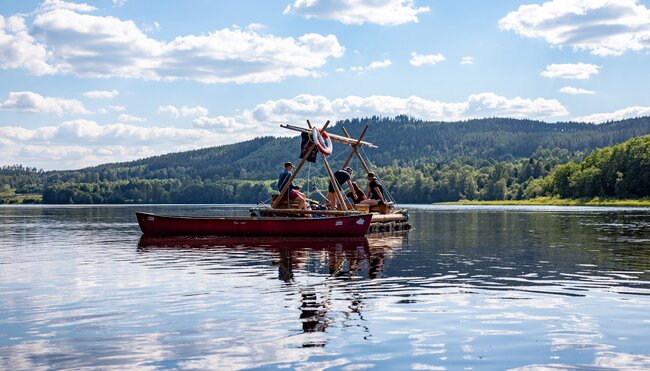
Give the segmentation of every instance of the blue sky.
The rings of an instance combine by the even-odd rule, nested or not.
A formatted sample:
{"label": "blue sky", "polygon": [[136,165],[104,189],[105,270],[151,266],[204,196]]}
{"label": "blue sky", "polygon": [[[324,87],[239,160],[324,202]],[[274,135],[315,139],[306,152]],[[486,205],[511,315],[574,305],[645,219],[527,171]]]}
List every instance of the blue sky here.
{"label": "blue sky", "polygon": [[413,0],[267,0],[245,1],[189,0],[185,1],[107,0],[85,2],[4,0],[0,1],[0,166],[17,163],[47,169],[70,169],[110,162],[130,160],[159,154],[237,142],[263,135],[295,135],[278,127],[281,123],[303,124],[307,118],[314,122],[377,115],[391,117],[403,113],[420,119],[449,121],[498,116],[536,119],[548,122],[576,120],[597,124],[609,120],[650,115],[650,5],[648,1],[622,0],[485,1],[481,0],[435,1]]}

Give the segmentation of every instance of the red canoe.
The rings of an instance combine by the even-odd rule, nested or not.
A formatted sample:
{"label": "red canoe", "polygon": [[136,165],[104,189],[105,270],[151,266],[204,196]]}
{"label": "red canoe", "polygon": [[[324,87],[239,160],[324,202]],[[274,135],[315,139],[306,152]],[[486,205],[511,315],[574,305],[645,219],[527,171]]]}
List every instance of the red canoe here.
{"label": "red canoe", "polygon": [[358,215],[316,218],[292,217],[218,217],[196,216],[172,216],[156,215],[148,213],[136,212],[137,219],[142,232],[146,235],[215,235],[238,236],[310,236],[355,237],[364,236],[368,231],[372,216],[371,214],[362,214]]}

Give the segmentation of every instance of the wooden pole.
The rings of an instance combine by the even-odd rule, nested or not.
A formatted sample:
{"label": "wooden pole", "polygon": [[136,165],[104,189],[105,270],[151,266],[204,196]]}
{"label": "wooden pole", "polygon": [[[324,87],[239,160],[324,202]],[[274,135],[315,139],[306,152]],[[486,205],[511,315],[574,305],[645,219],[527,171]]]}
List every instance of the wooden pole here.
{"label": "wooden pole", "polygon": [[[366,132],[370,125],[366,125],[364,129],[354,145],[352,145],[352,149],[348,157],[344,163],[343,168],[347,167],[352,160],[352,156],[356,153],[358,153],[358,148],[362,139],[365,135]],[[351,137],[345,128],[342,128],[343,132],[347,135],[345,136]],[[367,171],[367,167],[365,167],[366,169]],[[362,164],[363,166],[363,161]]]}
{"label": "wooden pole", "polygon": [[[367,173],[371,172],[368,166],[363,158],[359,153],[357,147],[355,146],[353,146],[352,152],[350,155],[351,157],[352,153],[356,154],[359,159],[361,164]],[[344,127],[343,130],[346,135],[346,136],[350,137],[350,136],[346,129]],[[364,132],[365,134],[365,129]]]}
{"label": "wooden pole", "polygon": [[[279,194],[279,195],[273,203],[271,208],[277,208],[282,199],[284,194],[288,191],[289,186],[290,186],[304,164],[306,160],[315,148],[315,144],[312,144],[307,152],[290,178],[283,187]],[[290,208],[290,200],[288,200],[288,205]]]}
{"label": "wooden pole", "polygon": [[341,187],[339,187],[338,183],[325,156],[323,156],[323,160],[331,182],[333,187],[335,191],[335,194],[337,198],[337,202],[341,204],[342,205],[340,206],[345,208],[344,210],[348,209],[347,208],[345,200],[341,192]]}
{"label": "wooden pole", "polygon": [[310,214],[333,215],[339,216],[354,215],[359,215],[360,212],[356,211],[350,211],[328,210],[309,210],[287,209],[259,208],[261,209],[253,209],[262,212],[281,214]]}
{"label": "wooden pole", "polygon": [[[328,133],[331,140],[350,145],[356,144],[357,140],[352,138],[346,138],[345,136],[335,135],[337,134]],[[310,133],[312,129],[303,128],[298,126],[290,125],[279,125],[283,128],[300,132]],[[359,145],[366,146],[372,148],[378,148],[377,146],[369,142],[361,141]]]}
{"label": "wooden pole", "polygon": [[[282,199],[282,196],[287,192],[289,187],[292,183],[301,169],[307,159],[316,146],[313,142],[312,144],[307,152],[290,178],[284,186],[279,195],[273,203],[271,208],[277,208]],[[329,119],[325,124],[321,130],[325,130],[330,123]],[[290,209],[290,200],[288,200],[288,205]]]}

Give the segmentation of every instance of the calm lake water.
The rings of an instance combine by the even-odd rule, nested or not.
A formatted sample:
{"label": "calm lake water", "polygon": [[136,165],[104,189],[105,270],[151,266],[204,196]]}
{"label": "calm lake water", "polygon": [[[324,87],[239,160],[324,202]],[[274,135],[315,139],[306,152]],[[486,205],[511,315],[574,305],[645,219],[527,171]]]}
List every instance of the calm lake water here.
{"label": "calm lake water", "polygon": [[650,369],[650,210],[613,208],[409,206],[414,229],[405,234],[375,235],[355,240],[195,238],[142,239],[134,214],[135,210],[181,214],[239,214],[248,211],[240,206],[0,207],[0,369],[12,370],[65,369],[344,369],[489,370],[546,368],[555,369]]}

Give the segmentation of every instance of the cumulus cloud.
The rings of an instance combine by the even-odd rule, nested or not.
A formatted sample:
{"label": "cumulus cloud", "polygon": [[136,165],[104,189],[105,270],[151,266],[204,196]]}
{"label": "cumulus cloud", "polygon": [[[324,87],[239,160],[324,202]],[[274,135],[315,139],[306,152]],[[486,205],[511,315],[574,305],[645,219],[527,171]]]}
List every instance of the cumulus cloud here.
{"label": "cumulus cloud", "polygon": [[43,12],[47,12],[59,9],[64,9],[71,10],[79,12],[91,12],[97,9],[96,8],[85,3],[78,3],[68,2],[61,0],[45,0],[41,5],[37,11]]}
{"label": "cumulus cloud", "polygon": [[540,73],[542,76],[550,78],[579,79],[583,80],[591,78],[592,75],[598,74],[601,67],[593,64],[578,63],[576,64],[551,64],[546,66],[546,70]]}
{"label": "cumulus cloud", "polygon": [[19,68],[23,68],[35,75],[46,75],[56,73],[56,68],[49,64],[51,57],[51,52],[42,44],[37,42],[29,33],[23,16],[13,16],[6,19],[0,14],[0,68],[6,69]]}
{"label": "cumulus cloud", "polygon": [[194,120],[193,124],[197,127],[232,131],[250,129],[272,135],[288,135],[280,129],[278,125],[289,122],[303,122],[306,116],[314,122],[378,115],[383,116],[391,116],[405,114],[427,120],[449,121],[496,116],[545,119],[569,115],[567,110],[558,100],[539,98],[532,99],[519,97],[509,98],[489,92],[469,96],[467,100],[460,102],[445,102],[437,100],[430,100],[415,96],[404,98],[389,96],[370,96],[366,97],[352,96],[331,100],[321,96],[302,94],[290,99],[283,99],[261,103],[253,108],[245,110],[239,115],[234,117],[219,116],[214,118],[202,117]]}
{"label": "cumulus cloud", "polygon": [[86,109],[81,102],[75,99],[70,99],[54,97],[45,97],[30,91],[24,91],[22,92],[10,92],[7,100],[0,104],[0,109],[12,110],[39,113],[53,113],[57,115],[70,114],[87,114],[92,113]]}
{"label": "cumulus cloud", "polygon": [[259,31],[264,29],[266,27],[262,24],[256,23],[250,23],[247,27],[249,30],[254,31]]}
{"label": "cumulus cloud", "polygon": [[392,63],[390,60],[386,59],[385,60],[377,61],[373,61],[368,67],[369,70],[384,68],[385,68],[389,67]]}
{"label": "cumulus cloud", "polygon": [[254,126],[254,124],[246,123],[242,121],[238,121],[237,118],[231,117],[222,116],[210,117],[205,116],[193,120],[194,127],[203,128],[216,129],[223,132],[230,133],[250,129]]}
{"label": "cumulus cloud", "polygon": [[620,55],[629,50],[638,51],[650,48],[650,10],[636,0],[618,0],[614,1],[600,0],[579,0],[575,1],[553,0],[540,4],[522,5],[515,11],[509,13],[499,21],[499,28],[503,30],[512,31],[524,37],[543,39],[552,46],[561,47],[571,47],[576,50],[589,50],[592,54],[601,56]]}
{"label": "cumulus cloud", "polygon": [[470,56],[465,56],[464,58],[463,56],[460,63],[464,65],[469,65],[474,64],[474,58]]}
{"label": "cumulus cloud", "polygon": [[90,14],[96,8],[83,4],[68,3],[58,0],[51,0],[46,2],[29,17],[33,19],[30,28],[25,25],[25,16],[15,16],[7,20],[0,18],[0,68],[23,68],[34,74],[71,74],[82,77],[101,78],[115,77],[154,80],[193,80],[205,83],[253,83],[276,82],[292,76],[318,76],[320,68],[327,63],[328,59],[341,57],[345,49],[334,35],[307,34],[297,37],[281,37],[257,33],[256,25],[245,31],[236,27],[217,30],[200,35],[179,36],[169,42],[152,39],[132,21],[109,16],[98,16]]}
{"label": "cumulus cloud", "polygon": [[590,90],[579,88],[567,86],[568,87],[563,87],[559,90],[561,93],[573,95],[583,95],[587,94],[587,95],[591,94],[595,94],[595,92]]}
{"label": "cumulus cloud", "polygon": [[0,140],[4,145],[0,147],[0,153],[5,163],[25,163],[46,169],[72,169],[109,162],[124,161],[171,152],[201,148],[248,139],[249,137],[194,128],[184,129],[169,127],[142,127],[121,123],[103,125],[91,120],[76,120],[65,122],[56,126],[43,127],[35,129],[27,129],[20,127],[0,126]]}
{"label": "cumulus cloud", "polygon": [[106,91],[108,90],[95,90],[93,91],[89,91],[82,93],[85,97],[93,99],[112,98],[119,95],[119,91],[115,90]]}
{"label": "cumulus cloud", "polygon": [[412,51],[411,55],[410,64],[417,67],[421,66],[425,64],[431,64],[433,65],[446,60],[443,54],[422,55]]}
{"label": "cumulus cloud", "polygon": [[104,114],[111,112],[122,112],[126,110],[126,108],[125,106],[117,105],[108,105],[108,106],[101,108],[97,111],[99,112],[97,113]]}
{"label": "cumulus cloud", "polygon": [[[296,134],[280,128],[280,124],[304,122],[307,117],[314,123],[323,123],[327,120],[335,120],[376,115],[389,116],[404,114],[428,120],[452,121],[473,118],[500,116],[543,119],[564,116],[569,112],[556,100],[540,98],[508,98],[489,92],[469,96],[466,100],[458,102],[446,102],[413,96],[404,98],[389,96],[349,96],[344,98],[330,99],[323,96],[303,94],[292,98],[267,101],[245,110],[235,116],[222,116],[208,117],[207,111],[195,110],[206,114],[193,120],[194,128],[184,129],[169,127],[143,127],[130,124],[121,115],[118,123],[102,124],[89,120],[66,121],[59,125],[28,129],[17,126],[0,126],[0,158],[7,163],[25,163],[46,169],[63,168],[75,168],[108,162],[125,161],[159,154],[238,142],[262,135],[291,136]],[[177,111],[182,114],[182,108]]]}
{"label": "cumulus cloud", "polygon": [[610,121],[613,121],[650,115],[650,107],[636,106],[621,109],[613,112],[603,113],[599,113],[583,116],[577,117],[573,120],[581,122],[596,123],[598,124],[603,123]]}
{"label": "cumulus cloud", "polygon": [[135,122],[144,122],[148,120],[145,118],[127,114],[120,114],[117,119],[118,121],[122,123]]}
{"label": "cumulus cloud", "polygon": [[369,70],[373,70],[377,69],[386,68],[392,65],[392,61],[388,59],[383,60],[371,62],[367,67],[359,66],[355,66],[350,68],[350,71],[358,73],[363,73]]}
{"label": "cumulus cloud", "polygon": [[373,23],[381,25],[396,25],[413,22],[418,23],[418,14],[431,11],[429,7],[416,7],[413,0],[295,0],[293,4],[286,7],[284,14],[295,14],[310,18],[334,20],[347,24],[361,25],[365,23]]}
{"label": "cumulus cloud", "polygon": [[172,105],[167,105],[163,106],[159,106],[157,113],[166,113],[171,115],[177,118],[181,117],[200,116],[208,116],[208,109],[204,107],[200,106],[190,107],[186,106],[182,106],[180,109]]}

